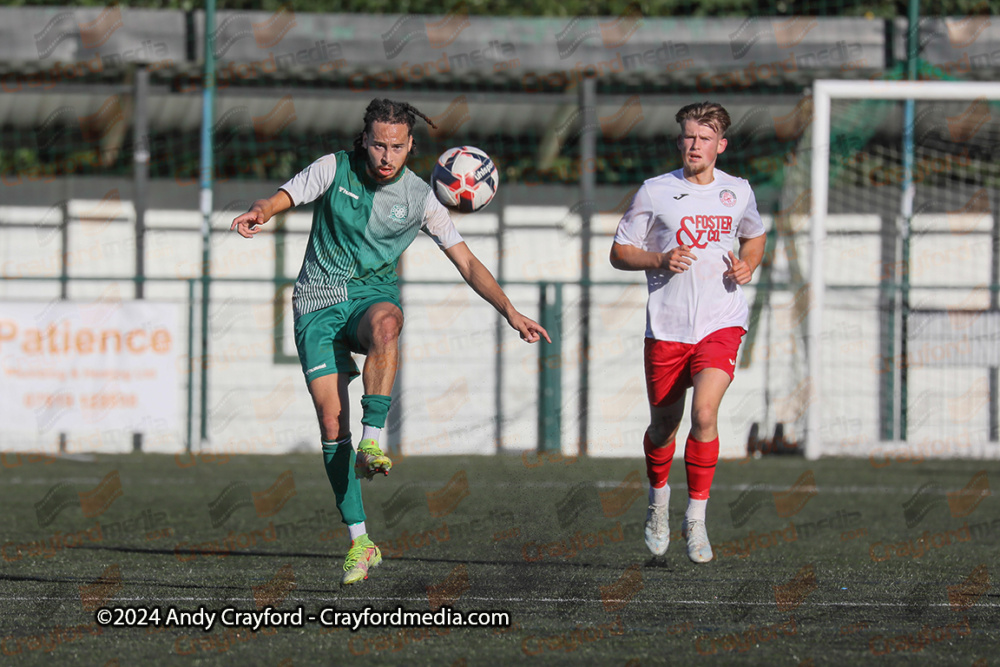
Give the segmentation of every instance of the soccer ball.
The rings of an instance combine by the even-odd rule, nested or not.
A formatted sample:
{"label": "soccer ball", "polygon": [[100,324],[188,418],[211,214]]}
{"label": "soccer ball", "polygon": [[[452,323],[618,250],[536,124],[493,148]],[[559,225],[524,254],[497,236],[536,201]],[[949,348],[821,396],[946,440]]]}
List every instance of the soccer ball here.
{"label": "soccer ball", "polygon": [[462,146],[448,149],[439,157],[431,175],[430,183],[435,195],[444,206],[465,213],[472,213],[480,210],[492,200],[496,193],[499,183],[498,172],[491,158],[483,150],[470,146]]}

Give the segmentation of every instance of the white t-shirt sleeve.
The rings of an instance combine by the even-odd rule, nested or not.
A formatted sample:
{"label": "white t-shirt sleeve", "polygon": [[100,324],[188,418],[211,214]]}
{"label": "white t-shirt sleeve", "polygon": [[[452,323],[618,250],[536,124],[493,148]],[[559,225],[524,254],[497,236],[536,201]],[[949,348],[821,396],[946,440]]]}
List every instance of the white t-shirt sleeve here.
{"label": "white t-shirt sleeve", "polygon": [[748,184],[748,203],[746,207],[742,218],[739,223],[737,231],[737,237],[746,239],[759,237],[765,233],[765,229],[761,217],[757,208],[757,203],[752,189]]}
{"label": "white t-shirt sleeve", "polygon": [[334,181],[336,170],[336,154],[328,154],[321,157],[308,166],[279,188],[287,193],[292,200],[293,206],[298,206],[312,202],[324,194]]}
{"label": "white t-shirt sleeve", "polygon": [[618,225],[614,240],[617,244],[634,246],[642,249],[646,249],[646,239],[654,218],[653,204],[645,183],[636,193],[629,207],[624,214]]}
{"label": "white t-shirt sleeve", "polygon": [[424,209],[424,214],[421,229],[431,237],[443,251],[463,241],[452,220],[448,211],[434,195],[432,191],[428,191]]}

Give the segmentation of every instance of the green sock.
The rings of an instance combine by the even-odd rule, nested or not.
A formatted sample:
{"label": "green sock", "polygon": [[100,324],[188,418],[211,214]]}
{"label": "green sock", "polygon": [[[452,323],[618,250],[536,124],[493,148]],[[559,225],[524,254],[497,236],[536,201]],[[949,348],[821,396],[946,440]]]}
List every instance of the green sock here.
{"label": "green sock", "polygon": [[322,446],[325,469],[336,497],[336,505],[341,514],[343,522],[348,525],[360,523],[366,520],[361,493],[361,484],[354,474],[355,452],[349,435],[338,442],[322,441]]}
{"label": "green sock", "polygon": [[388,415],[391,403],[391,397],[384,395],[364,394],[361,399],[362,412],[362,424],[374,427],[380,429],[384,428]]}

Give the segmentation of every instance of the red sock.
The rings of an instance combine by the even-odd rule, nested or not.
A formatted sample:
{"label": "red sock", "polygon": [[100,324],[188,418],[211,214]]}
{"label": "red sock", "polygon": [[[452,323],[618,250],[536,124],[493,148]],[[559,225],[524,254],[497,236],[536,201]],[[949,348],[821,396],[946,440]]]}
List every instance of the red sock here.
{"label": "red sock", "polygon": [[699,442],[689,435],[686,442],[685,461],[689,498],[700,500],[709,499],[709,493],[719,455],[719,441],[718,437],[709,442]]}
{"label": "red sock", "polygon": [[655,447],[647,432],[643,441],[648,479],[652,487],[660,488],[667,483],[671,466],[675,451],[675,440],[662,447]]}

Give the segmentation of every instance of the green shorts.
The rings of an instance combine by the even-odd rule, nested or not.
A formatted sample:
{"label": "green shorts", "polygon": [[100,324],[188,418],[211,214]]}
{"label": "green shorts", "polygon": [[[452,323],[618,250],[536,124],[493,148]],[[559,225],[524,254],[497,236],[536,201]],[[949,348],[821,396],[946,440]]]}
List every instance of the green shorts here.
{"label": "green shorts", "polygon": [[361,320],[369,308],[378,303],[391,303],[402,309],[398,297],[384,295],[375,295],[364,298],[346,301],[302,315],[296,320],[294,328],[296,348],[307,384],[315,378],[334,373],[344,373],[354,380],[360,373],[351,353],[366,354],[357,337],[357,331]]}

